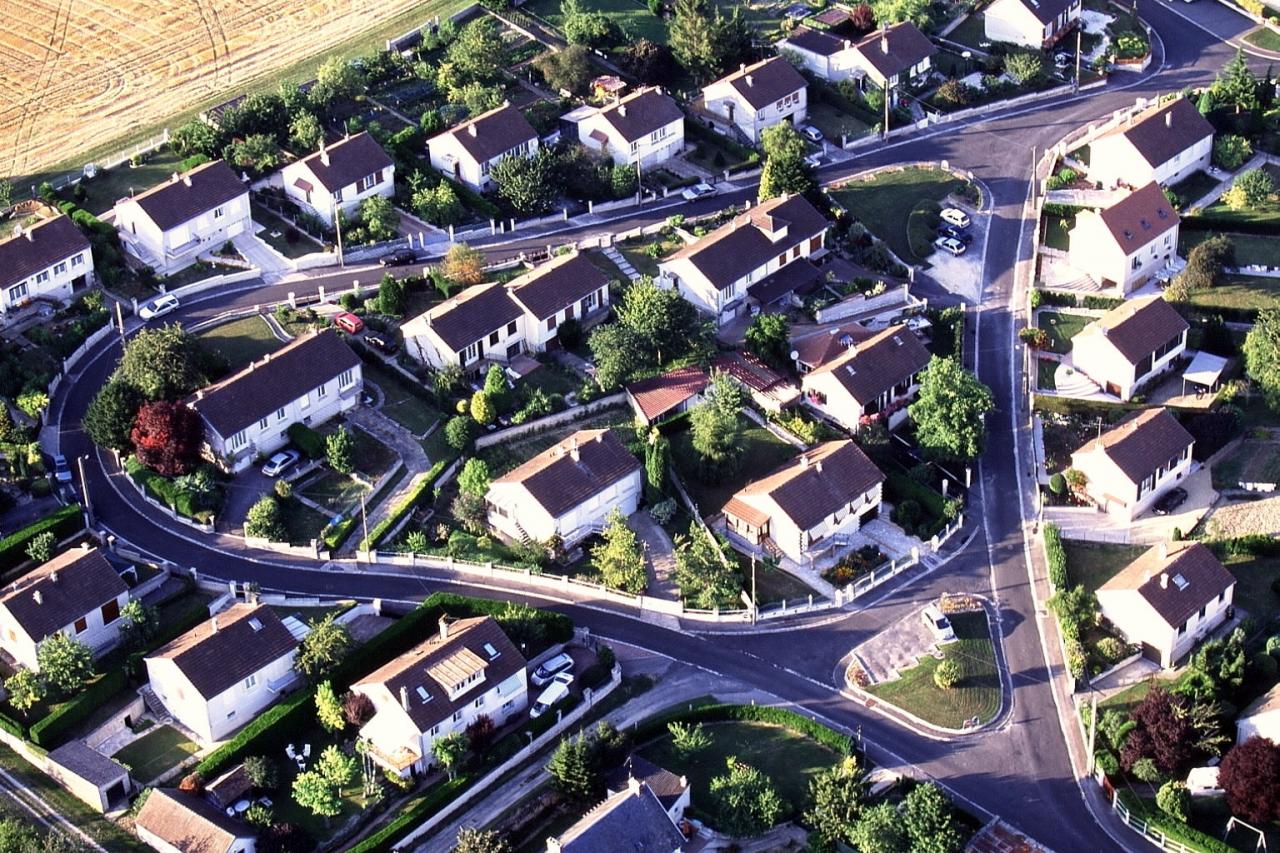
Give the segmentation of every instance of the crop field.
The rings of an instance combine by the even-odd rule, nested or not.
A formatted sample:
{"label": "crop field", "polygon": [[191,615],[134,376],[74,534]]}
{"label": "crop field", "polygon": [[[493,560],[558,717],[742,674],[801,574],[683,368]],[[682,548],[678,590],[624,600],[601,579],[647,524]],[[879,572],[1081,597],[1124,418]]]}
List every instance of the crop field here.
{"label": "crop field", "polygon": [[438,14],[448,15],[462,4],[454,0],[381,0],[377,4],[354,0],[90,0],[31,0],[7,5],[0,19],[0,88],[7,96],[0,100],[0,175],[30,175],[102,146],[123,134],[160,124],[201,104],[209,105],[304,59],[314,59],[308,72],[326,55],[363,34],[395,24],[402,33]]}

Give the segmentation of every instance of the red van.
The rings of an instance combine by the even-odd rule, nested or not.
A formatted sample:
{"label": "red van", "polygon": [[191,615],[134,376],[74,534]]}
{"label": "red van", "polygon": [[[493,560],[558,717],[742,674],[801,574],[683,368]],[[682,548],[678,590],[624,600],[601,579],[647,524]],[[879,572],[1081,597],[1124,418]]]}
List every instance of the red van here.
{"label": "red van", "polygon": [[337,327],[350,334],[359,334],[364,328],[364,324],[361,318],[349,312],[343,312],[335,316],[334,322]]}

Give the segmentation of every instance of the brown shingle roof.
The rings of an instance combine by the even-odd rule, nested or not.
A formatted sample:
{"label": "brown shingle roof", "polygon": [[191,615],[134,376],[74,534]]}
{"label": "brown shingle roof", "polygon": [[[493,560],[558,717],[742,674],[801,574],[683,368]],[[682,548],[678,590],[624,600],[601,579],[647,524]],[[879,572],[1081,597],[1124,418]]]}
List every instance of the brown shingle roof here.
{"label": "brown shingle roof", "polygon": [[903,326],[893,326],[862,342],[851,346],[833,360],[814,369],[810,375],[831,373],[858,403],[865,405],[886,391],[924,369],[928,365],[930,353],[913,331]]}
{"label": "brown shingle roof", "polygon": [[861,57],[879,73],[887,79],[906,71],[937,52],[937,47],[911,22],[901,22],[881,31],[872,32],[858,41],[855,47]]}
{"label": "brown shingle roof", "polygon": [[132,198],[161,230],[168,230],[249,192],[248,188],[235,174],[231,167],[221,159],[202,165]]}
{"label": "brown shingle roof", "polygon": [[334,331],[326,329],[317,333],[302,335],[275,352],[188,398],[187,404],[199,413],[212,429],[224,438],[228,438],[321,385],[336,380],[343,372],[360,365],[359,358]]}
{"label": "brown shingle roof", "polygon": [[[323,188],[332,193],[342,189],[372,174],[393,167],[393,161],[366,131],[349,137],[308,156],[302,161],[315,176]],[[327,156],[328,164],[323,161]]]}
{"label": "brown shingle roof", "polygon": [[0,601],[26,633],[37,642],[71,624],[80,618],[127,592],[128,587],[99,549],[72,548],[60,554],[6,587]]}
{"label": "brown shingle roof", "polygon": [[1196,542],[1177,542],[1155,545],[1100,587],[1099,591],[1137,590],[1169,626],[1177,627],[1236,583],[1235,578],[1203,543]]}
{"label": "brown shingle roof", "polygon": [[655,87],[638,90],[602,110],[601,114],[626,142],[636,141],[684,117],[683,113],[674,100]]}
{"label": "brown shingle roof", "polygon": [[791,349],[796,355],[797,361],[812,368],[832,360],[841,355],[852,345],[865,341],[874,336],[875,333],[858,323],[848,323],[841,325],[824,328],[792,326]]}
{"label": "brown shingle roof", "polygon": [[608,278],[582,254],[576,253],[557,257],[509,282],[506,286],[511,296],[539,320],[544,320],[600,289],[608,285]]}
{"label": "brown shingle roof", "polygon": [[1153,167],[1157,167],[1214,133],[1214,128],[1187,98],[1179,97],[1164,106],[1155,106],[1134,119],[1131,124],[1122,125],[1109,132],[1106,136],[1118,135],[1125,137],[1144,160]]}
{"label": "brown shingle roof", "polygon": [[0,287],[6,287],[19,282],[75,254],[89,249],[91,244],[75,224],[66,215],[59,215],[26,229],[22,235],[9,238],[0,243]]}
{"label": "brown shingle roof", "polygon": [[[775,257],[825,231],[829,224],[824,216],[801,195],[774,198],[758,205],[670,256],[669,261],[686,258],[717,288],[722,290]],[[786,236],[778,236],[784,227]]]}
{"label": "brown shingle roof", "polygon": [[[380,685],[386,688],[396,702],[407,700],[409,717],[422,733],[448,718],[458,709],[471,704],[477,696],[477,687],[483,692],[492,689],[526,666],[525,659],[491,616],[447,621],[448,638],[443,638],[436,632],[413,648],[358,681],[354,687]],[[484,680],[476,683],[451,700],[449,691],[454,685],[437,679],[451,670],[446,662],[456,658],[460,653],[479,662],[484,671]],[[425,702],[419,688],[429,697]]]}
{"label": "brown shingle roof", "polygon": [[1097,319],[1075,337],[1103,335],[1130,364],[1134,365],[1174,338],[1189,329],[1189,324],[1162,296],[1154,295],[1128,300]]}
{"label": "brown shingle roof", "polygon": [[849,439],[817,445],[762,479],[749,484],[739,492],[738,496],[761,494],[770,496],[780,509],[802,530],[807,530],[827,516],[844,507],[877,484],[884,481],[885,477],[860,448]]}
{"label": "brown shingle roof", "polygon": [[1142,188],[1136,190],[1120,201],[1098,212],[1102,221],[1119,247],[1129,256],[1179,225],[1180,219],[1157,183],[1153,181]]}
{"label": "brown shingle roof", "polygon": [[780,48],[794,47],[820,56],[830,56],[850,46],[848,41],[834,36],[829,33],[803,26],[798,27],[779,44]]}
{"label": "brown shingle roof", "polygon": [[[503,154],[521,144],[537,138],[537,133],[517,108],[507,105],[489,111],[460,124],[440,135],[453,136],[467,153],[480,164]],[[427,143],[429,148],[431,140]]]}
{"label": "brown shingle roof", "polygon": [[617,436],[607,429],[580,430],[496,480],[495,483],[520,483],[553,518],[557,518],[639,469],[641,465]]}
{"label": "brown shingle roof", "polygon": [[152,790],[136,818],[136,824],[184,853],[226,853],[237,839],[253,837],[256,835],[249,826],[227,815],[199,797],[175,790],[158,788]]}
{"label": "brown shingle roof", "polygon": [[1164,407],[1139,410],[1128,416],[1102,435],[1086,443],[1076,453],[1085,453],[1100,449],[1123,473],[1134,484],[1139,484],[1155,470],[1183,452],[1194,440],[1190,433]]}
{"label": "brown shingle roof", "polygon": [[807,86],[805,79],[787,60],[779,56],[775,56],[744,67],[720,79],[715,83],[727,83],[749,104],[756,109],[763,109],[790,94]]}
{"label": "brown shingle roof", "polygon": [[694,396],[703,392],[710,381],[707,372],[700,367],[693,365],[668,372],[655,377],[634,382],[627,386],[627,391],[645,418],[651,422],[669,412]]}
{"label": "brown shingle roof", "polygon": [[267,606],[236,603],[152,653],[148,658],[165,658],[171,660],[205,699],[210,699],[296,649],[298,643],[273,610]]}
{"label": "brown shingle roof", "polygon": [[507,288],[496,282],[474,286],[435,306],[420,316],[454,352],[460,352],[470,345],[518,319],[522,313],[520,306],[512,299]]}

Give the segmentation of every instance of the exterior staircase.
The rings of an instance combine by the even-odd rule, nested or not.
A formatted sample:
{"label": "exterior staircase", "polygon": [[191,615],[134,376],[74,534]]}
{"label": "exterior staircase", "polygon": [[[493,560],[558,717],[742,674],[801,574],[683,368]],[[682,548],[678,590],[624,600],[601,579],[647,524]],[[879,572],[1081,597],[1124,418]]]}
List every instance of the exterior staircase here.
{"label": "exterior staircase", "polygon": [[621,270],[623,274],[627,276],[631,282],[635,282],[639,280],[640,276],[631,263],[614,247],[611,245],[602,249],[605,256]]}
{"label": "exterior staircase", "polygon": [[1055,384],[1058,395],[1067,397],[1086,398],[1099,395],[1103,392],[1098,385],[1067,363],[1060,363],[1055,373]]}
{"label": "exterior staircase", "polygon": [[171,716],[164,704],[154,692],[148,683],[138,688],[138,693],[144,701],[144,705],[148,712],[157,718],[162,719]]}

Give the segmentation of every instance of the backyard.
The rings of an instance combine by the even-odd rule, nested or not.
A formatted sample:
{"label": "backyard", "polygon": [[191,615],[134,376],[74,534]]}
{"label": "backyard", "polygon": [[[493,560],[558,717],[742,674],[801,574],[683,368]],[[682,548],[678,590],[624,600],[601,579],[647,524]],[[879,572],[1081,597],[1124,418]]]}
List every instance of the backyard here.
{"label": "backyard", "polygon": [[1280,600],[1273,586],[1280,577],[1280,558],[1257,557],[1241,555],[1236,557],[1229,557],[1223,562],[1235,577],[1237,584],[1233,597],[1240,607],[1247,611],[1261,624],[1267,624],[1275,613]]}
{"label": "backyard", "polygon": [[1068,581],[1072,586],[1080,585],[1090,592],[1094,592],[1108,580],[1148,550],[1141,546],[1103,544],[1064,539],[1063,544],[1067,560]]}
{"label": "backyard", "polygon": [[286,258],[294,259],[324,250],[323,246],[279,216],[257,203],[251,205],[252,209],[251,214],[255,223],[263,228],[257,233],[261,239]]}
{"label": "backyard", "polygon": [[[1273,236],[1238,233],[1223,234],[1231,241],[1237,265],[1242,266],[1255,265],[1280,266],[1280,245]],[[1218,236],[1220,232],[1204,230],[1182,229],[1180,233],[1179,246],[1179,254],[1185,257],[1191,248],[1214,236]]]}
{"label": "backyard", "polygon": [[305,545],[318,538],[332,517],[323,514],[295,499],[280,501],[283,519],[288,535],[288,542],[297,545]]}
{"label": "backyard", "polygon": [[866,689],[875,696],[937,726],[955,729],[962,728],[967,720],[977,717],[981,723],[989,722],[1000,710],[1002,689],[986,614],[979,612],[950,615],[950,620],[957,637],[956,641],[942,647],[945,659],[953,661],[959,665],[962,677],[954,687],[944,690],[935,683],[934,674],[941,661],[931,656],[924,657],[915,667],[905,670],[897,680],[872,685]]}
{"label": "backyard", "polygon": [[1170,188],[1177,197],[1180,203],[1184,207],[1192,205],[1216,187],[1219,181],[1201,170],[1197,170],[1187,177]]}
{"label": "backyard", "polygon": [[766,429],[740,415],[742,463],[737,473],[717,483],[707,483],[698,478],[699,456],[693,445],[691,429],[685,429],[670,436],[673,462],[703,516],[715,515],[732,495],[748,483],[769,473],[795,456],[797,449],[779,439]]}
{"label": "backyard", "polygon": [[127,162],[109,170],[100,170],[92,180],[83,180],[80,185],[85,188],[86,194],[81,206],[90,213],[98,216],[112,209],[116,201],[141,192],[169,179],[177,171],[183,158],[166,146],[146,156],[144,162],[134,167]]}
{"label": "backyard", "polygon": [[875,235],[885,241],[898,257],[908,262],[915,256],[908,232],[912,214],[920,215],[925,207],[939,204],[952,192],[964,186],[965,182],[940,169],[907,168],[902,170],[884,171],[867,180],[852,180],[829,194]]}
{"label": "backyard", "polygon": [[408,379],[387,368],[365,361],[363,369],[365,379],[379,387],[384,399],[381,411],[420,438],[443,417],[442,413],[420,396],[420,391],[410,387]]}
{"label": "backyard", "polygon": [[269,353],[274,352],[284,345],[273,333],[267,321],[262,316],[254,315],[217,326],[198,335],[198,339],[205,349],[226,360],[231,372],[238,370]]}
{"label": "backyard", "polygon": [[572,422],[525,437],[503,442],[478,450],[476,455],[487,463],[491,475],[496,478],[510,471],[578,430],[612,428],[624,443],[629,443],[634,436],[633,416],[629,408],[618,407],[609,409]]}
{"label": "backyard", "polygon": [[1071,339],[1085,328],[1092,318],[1086,316],[1052,311],[1040,311],[1037,316],[1037,327],[1048,333],[1049,339],[1048,351],[1061,354],[1069,353],[1071,349]]}
{"label": "backyard", "polygon": [[[1240,275],[1226,275],[1218,285],[1195,292],[1192,296],[1192,304],[1200,308],[1213,309],[1228,309],[1248,311],[1258,311],[1263,309],[1280,307],[1280,278]],[[1269,239],[1274,242],[1274,238],[1259,238]]]}
{"label": "backyard", "polygon": [[112,757],[129,768],[132,775],[139,783],[144,785],[179,764],[198,750],[198,746],[172,725],[164,725],[133,741],[117,752]]}
{"label": "backyard", "polygon": [[838,145],[842,136],[853,138],[862,136],[870,130],[870,125],[856,117],[828,103],[816,101],[809,102],[807,121],[819,129],[829,141]]}
{"label": "backyard", "polygon": [[1059,205],[1052,205],[1055,210],[1050,210],[1051,205],[1046,204],[1043,217],[1044,231],[1042,241],[1044,246],[1062,251],[1069,251],[1069,232],[1074,225],[1078,209]]}
{"label": "backyard", "polygon": [[1218,489],[1229,488],[1238,488],[1240,483],[1280,483],[1280,443],[1275,441],[1254,439],[1250,438],[1243,441],[1236,451],[1225,456],[1212,467],[1213,486]]}

